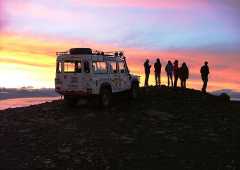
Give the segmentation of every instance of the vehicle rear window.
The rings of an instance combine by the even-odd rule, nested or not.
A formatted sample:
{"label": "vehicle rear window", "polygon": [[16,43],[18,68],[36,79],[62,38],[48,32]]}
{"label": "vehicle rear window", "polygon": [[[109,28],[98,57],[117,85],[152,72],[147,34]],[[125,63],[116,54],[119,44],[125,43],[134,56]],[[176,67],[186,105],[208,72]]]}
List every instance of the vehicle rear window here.
{"label": "vehicle rear window", "polygon": [[67,73],[81,73],[82,70],[81,63],[80,61],[65,61],[64,64],[64,72]]}
{"label": "vehicle rear window", "polygon": [[102,61],[93,61],[92,64],[93,72],[98,73],[107,73],[107,66],[106,62]]}

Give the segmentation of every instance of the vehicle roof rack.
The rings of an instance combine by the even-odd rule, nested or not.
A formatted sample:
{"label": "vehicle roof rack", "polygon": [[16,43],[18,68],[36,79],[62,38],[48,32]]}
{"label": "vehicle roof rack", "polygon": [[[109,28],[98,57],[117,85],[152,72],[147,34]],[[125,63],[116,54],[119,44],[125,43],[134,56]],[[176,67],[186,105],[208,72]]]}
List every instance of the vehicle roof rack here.
{"label": "vehicle roof rack", "polygon": [[93,53],[95,55],[100,55],[112,57],[123,57],[124,55],[123,51],[102,51],[94,50]]}
{"label": "vehicle roof rack", "polygon": [[60,56],[65,55],[70,53],[67,51],[63,51],[65,52],[56,52],[57,57],[58,56]]}
{"label": "vehicle roof rack", "polygon": [[[109,57],[117,57],[124,58],[124,54],[123,51],[106,51],[92,50],[91,54],[94,55],[101,55]],[[58,56],[61,56],[69,54],[71,54],[71,49],[68,51],[60,52],[56,52],[57,57]],[[88,48],[83,48],[86,49]],[[88,54],[90,54],[89,52]]]}

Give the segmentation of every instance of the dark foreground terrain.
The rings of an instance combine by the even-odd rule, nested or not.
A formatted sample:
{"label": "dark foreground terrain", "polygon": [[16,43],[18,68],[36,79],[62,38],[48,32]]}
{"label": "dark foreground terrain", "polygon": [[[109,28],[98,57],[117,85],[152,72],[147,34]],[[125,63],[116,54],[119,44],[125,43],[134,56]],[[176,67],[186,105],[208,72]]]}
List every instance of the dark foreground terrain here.
{"label": "dark foreground terrain", "polygon": [[64,105],[62,101],[57,101],[24,108],[10,109],[0,112],[0,170],[28,169],[30,170],[39,169],[93,170],[91,169],[121,170],[182,169],[200,169],[207,170],[240,169],[240,142],[239,138],[240,130],[240,103],[236,102],[229,102],[226,97],[216,97],[208,95],[202,95],[199,91],[161,88],[151,88],[145,89],[141,88],[141,97],[135,101],[130,101],[124,96],[115,97],[113,106],[107,110],[99,109],[92,104],[69,108]]}

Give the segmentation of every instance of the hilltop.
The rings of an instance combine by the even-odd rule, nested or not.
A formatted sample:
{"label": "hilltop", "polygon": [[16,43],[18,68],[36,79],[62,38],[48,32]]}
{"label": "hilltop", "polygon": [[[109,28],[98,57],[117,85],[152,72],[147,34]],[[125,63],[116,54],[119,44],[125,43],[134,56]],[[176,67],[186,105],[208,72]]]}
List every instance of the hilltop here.
{"label": "hilltop", "polygon": [[240,102],[230,102],[227,95],[217,96],[208,94],[204,95],[199,91],[188,89],[184,90],[180,89],[170,89],[165,87],[159,88],[150,87],[148,88],[141,88],[141,96],[133,102],[124,95],[114,97],[113,107],[106,109],[100,109],[93,103],[85,105],[79,105],[75,107],[67,107],[61,100],[23,108],[9,109],[0,112],[1,116],[0,123],[0,133],[1,137],[0,144],[0,163],[1,169],[79,169],[83,170],[96,169],[131,170],[140,169],[144,170],[159,169],[233,169],[239,167],[240,119]]}

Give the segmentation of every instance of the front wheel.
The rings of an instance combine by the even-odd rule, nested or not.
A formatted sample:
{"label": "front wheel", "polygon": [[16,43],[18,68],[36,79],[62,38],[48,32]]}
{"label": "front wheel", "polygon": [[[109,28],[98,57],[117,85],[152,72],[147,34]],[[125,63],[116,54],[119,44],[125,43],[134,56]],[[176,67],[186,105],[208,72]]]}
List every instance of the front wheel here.
{"label": "front wheel", "polygon": [[112,94],[111,90],[107,88],[105,88],[101,90],[100,95],[100,100],[101,106],[105,108],[110,106]]}
{"label": "front wheel", "polygon": [[65,94],[64,99],[64,103],[68,106],[75,106],[77,102],[78,101],[76,97],[70,96],[66,96]]}
{"label": "front wheel", "polygon": [[139,84],[137,83],[133,83],[131,87],[130,93],[130,97],[133,99],[137,99],[139,96]]}

